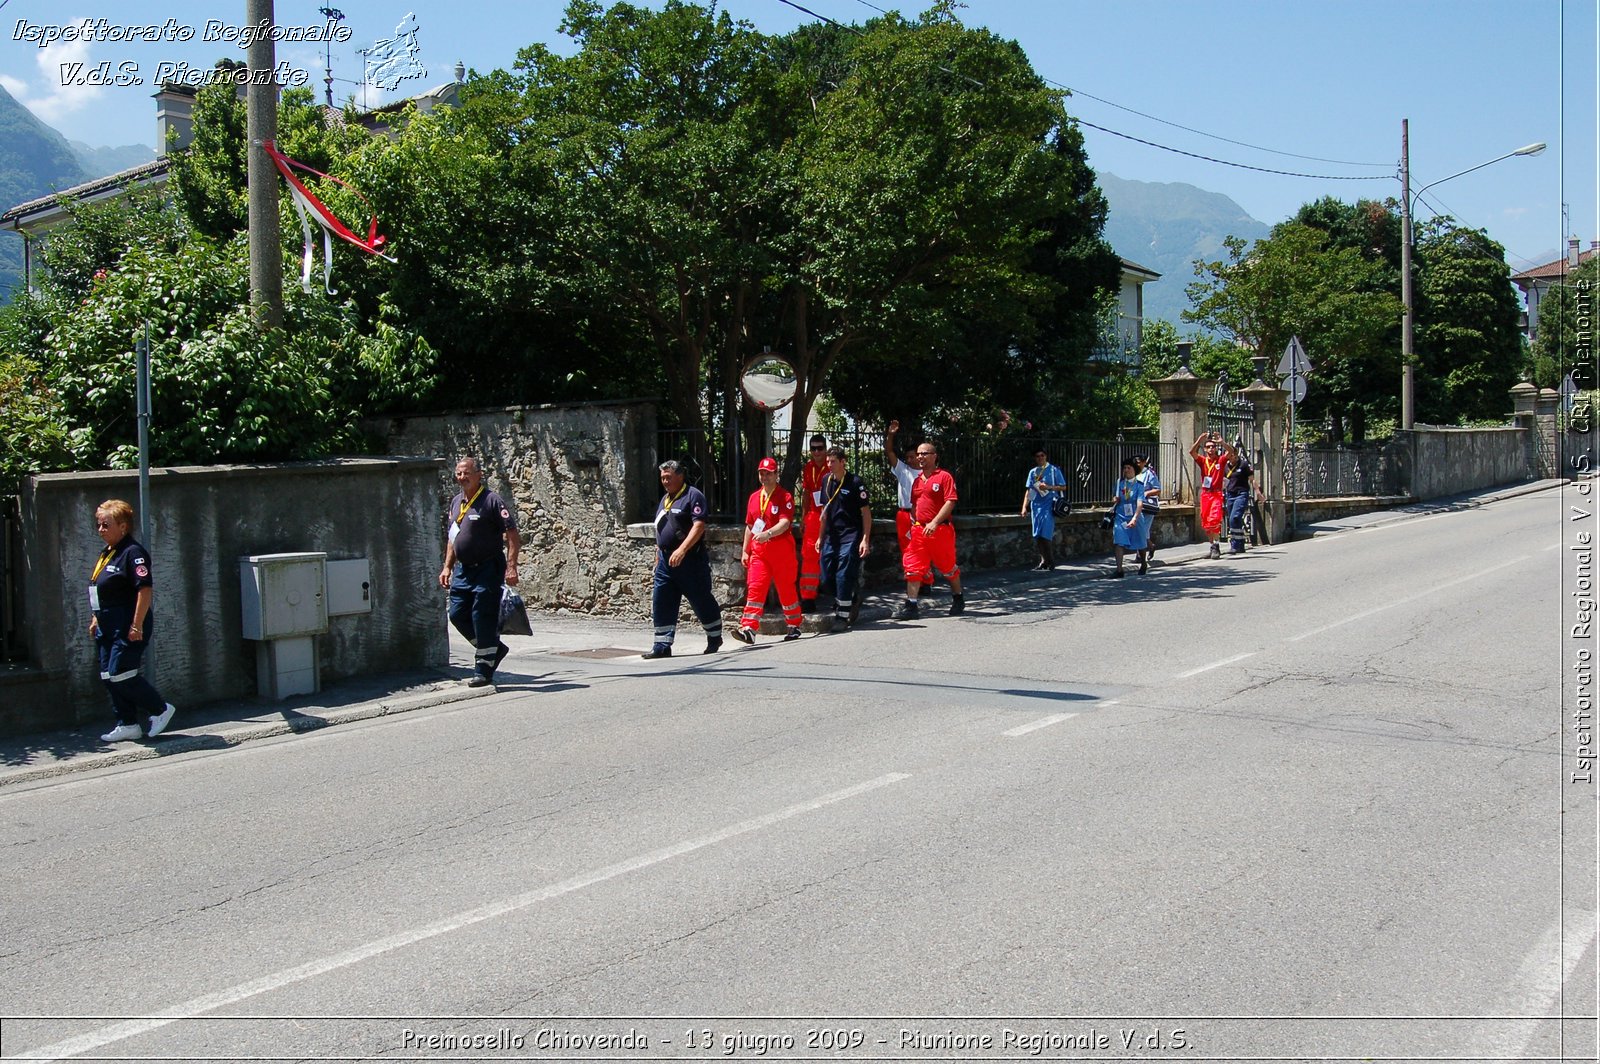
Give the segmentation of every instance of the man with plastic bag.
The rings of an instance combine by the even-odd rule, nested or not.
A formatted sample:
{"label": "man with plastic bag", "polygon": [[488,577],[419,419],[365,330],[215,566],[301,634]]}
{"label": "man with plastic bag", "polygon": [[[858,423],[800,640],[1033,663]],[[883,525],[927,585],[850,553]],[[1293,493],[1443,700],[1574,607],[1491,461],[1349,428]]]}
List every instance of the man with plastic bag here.
{"label": "man with plastic bag", "polygon": [[474,456],[464,456],[456,463],[454,477],[461,490],[453,497],[447,511],[447,538],[444,563],[439,575],[440,586],[449,590],[448,616],[452,625],[475,646],[474,673],[467,686],[480,687],[492,684],[495,671],[510,649],[499,639],[504,586],[518,584],[518,559],[521,543],[514,510],[496,493],[485,489],[482,466]]}

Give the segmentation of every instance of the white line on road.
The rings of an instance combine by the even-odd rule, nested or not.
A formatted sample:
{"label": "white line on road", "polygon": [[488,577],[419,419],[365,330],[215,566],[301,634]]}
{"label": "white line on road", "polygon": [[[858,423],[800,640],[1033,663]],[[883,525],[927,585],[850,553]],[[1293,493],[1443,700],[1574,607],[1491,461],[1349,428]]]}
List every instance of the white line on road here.
{"label": "white line on road", "polygon": [[[1504,1016],[1560,1018],[1551,1015],[1563,998],[1563,989],[1583,959],[1595,945],[1598,930],[1591,913],[1588,918],[1576,926],[1570,926],[1563,957],[1562,924],[1557,921],[1526,956],[1510,986],[1513,997],[1495,1010]],[[1488,1061],[1515,1061],[1532,1059],[1533,1042],[1542,1027],[1552,1026],[1545,1020],[1522,1019],[1512,1023],[1483,1023],[1466,1044],[1472,1058]]]}
{"label": "white line on road", "polygon": [[729,826],[704,836],[658,849],[554,884],[529,891],[257,979],[195,998],[147,1017],[125,1021],[36,1050],[29,1051],[17,1059],[53,1061],[74,1056],[309,979],[536,905],[843,801],[910,778],[908,774],[893,773]]}
{"label": "white line on road", "polygon": [[1394,600],[1386,604],[1345,618],[1334,623],[1288,638],[1284,641],[1293,642],[1310,638],[1346,624],[1369,617],[1381,612],[1416,601],[1442,590],[1470,581],[1530,559],[1533,555],[1523,555],[1487,569],[1450,581],[1436,585],[1418,594]]}
{"label": "white line on road", "polygon": [[1063,713],[1043,718],[1036,721],[1013,728],[1002,733],[1005,737],[1017,737],[1076,717],[1078,713]]}
{"label": "white line on road", "polygon": [[1185,672],[1176,675],[1173,679],[1184,679],[1249,658],[1256,652],[1247,652]]}

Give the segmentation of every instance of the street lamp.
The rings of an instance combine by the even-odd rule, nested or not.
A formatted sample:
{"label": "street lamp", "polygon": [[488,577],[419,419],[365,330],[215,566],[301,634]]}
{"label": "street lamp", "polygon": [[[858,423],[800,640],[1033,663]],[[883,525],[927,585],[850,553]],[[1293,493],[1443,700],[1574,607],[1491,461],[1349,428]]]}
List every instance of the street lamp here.
{"label": "street lamp", "polygon": [[1427,189],[1515,156],[1533,156],[1542,153],[1547,145],[1543,142],[1530,144],[1425,185],[1413,196],[1410,191],[1408,119],[1403,119],[1401,169],[1402,191],[1402,299],[1404,306],[1402,345],[1403,369],[1401,404],[1401,428],[1409,430],[1414,427],[1415,392],[1414,387],[1414,336],[1415,322],[1412,277],[1413,239],[1411,206]]}

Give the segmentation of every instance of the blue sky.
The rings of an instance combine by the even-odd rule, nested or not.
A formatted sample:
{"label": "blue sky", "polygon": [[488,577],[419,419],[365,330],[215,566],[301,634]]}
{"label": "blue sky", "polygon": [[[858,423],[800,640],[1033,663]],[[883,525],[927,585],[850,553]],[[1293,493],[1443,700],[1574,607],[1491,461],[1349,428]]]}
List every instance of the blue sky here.
{"label": "blue sky", "polygon": [[[1418,217],[1443,211],[1503,242],[1514,270],[1550,260],[1571,236],[1600,240],[1600,182],[1597,178],[1597,0],[969,0],[962,20],[1020,42],[1041,75],[1074,91],[1068,110],[1093,127],[1084,129],[1092,166],[1129,180],[1188,183],[1227,195],[1262,222],[1275,224],[1312,199],[1397,196],[1402,119],[1410,119],[1413,190],[1539,140],[1550,146],[1539,158],[1511,158],[1426,191]],[[245,1],[0,0],[0,84],[69,138],[100,146],[155,141],[153,85],[63,87],[62,63],[135,63],[147,82],[162,61],[206,68],[223,55],[244,56],[234,45],[201,40],[208,19],[236,28],[245,24]],[[448,80],[457,60],[480,72],[511,65],[520,46],[536,41],[556,42],[563,1],[334,0],[353,36],[333,49],[337,99],[360,93],[363,60],[356,50],[391,38],[408,14],[426,77],[402,84],[401,96]],[[104,19],[110,28],[171,22],[195,30],[191,41],[59,43],[40,49],[27,35],[84,18]],[[721,8],[767,32],[783,33],[813,17],[780,0],[722,0]],[[862,22],[893,4],[876,0],[796,0],[812,12],[844,22]],[[322,90],[323,47],[286,43],[278,46],[278,60],[309,71],[313,87]],[[279,25],[317,25],[324,0],[276,0]],[[370,103],[386,102],[397,94],[368,89]],[[1136,138],[1218,161],[1198,159],[1126,138]]]}

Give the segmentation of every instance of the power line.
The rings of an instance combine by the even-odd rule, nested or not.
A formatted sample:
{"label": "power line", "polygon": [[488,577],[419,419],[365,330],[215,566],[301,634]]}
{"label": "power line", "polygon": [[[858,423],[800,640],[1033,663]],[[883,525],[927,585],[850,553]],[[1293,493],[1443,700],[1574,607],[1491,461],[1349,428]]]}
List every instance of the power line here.
{"label": "power line", "polygon": [[1078,124],[1162,150],[1208,162],[1254,171],[1277,175],[1324,180],[1368,181],[1377,180],[1391,180],[1395,178],[1395,174],[1375,175],[1323,175],[1281,170],[1234,162],[1183,150],[1140,138],[1088,122],[1080,118],[1074,118]]}
{"label": "power line", "polygon": [[[1396,177],[1393,173],[1378,175],[1321,175],[1287,171],[1234,162],[1179,149],[1127,134],[1077,118],[1078,124],[1162,150],[1208,162],[1269,174],[1321,180],[1387,180]],[[1075,95],[1080,95],[1141,116],[1201,135],[1254,149],[1292,157],[1344,165],[1369,166],[1392,165],[1376,163],[1352,162],[1299,155],[1232,140],[1150,116],[1085,92],[1079,93],[1062,83],[1042,76],[1041,81]],[[827,16],[811,10],[793,0],[777,0],[782,3],[837,28],[845,29],[860,35],[862,31],[855,26],[847,26]],[[984,88],[983,83],[969,77],[965,80]],[[865,0],[856,0],[866,6],[881,11]]]}

